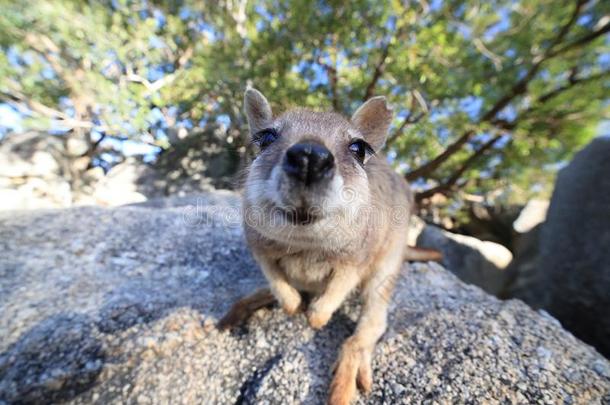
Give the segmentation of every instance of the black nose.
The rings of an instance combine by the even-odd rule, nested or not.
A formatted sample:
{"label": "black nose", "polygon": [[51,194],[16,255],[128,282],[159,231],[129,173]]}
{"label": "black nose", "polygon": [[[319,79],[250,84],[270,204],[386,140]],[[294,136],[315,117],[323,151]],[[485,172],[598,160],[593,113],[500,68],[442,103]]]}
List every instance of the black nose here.
{"label": "black nose", "polygon": [[283,165],[284,171],[290,176],[308,185],[332,176],[334,167],[334,158],[331,152],[327,148],[320,144],[314,143],[298,143],[287,149]]}

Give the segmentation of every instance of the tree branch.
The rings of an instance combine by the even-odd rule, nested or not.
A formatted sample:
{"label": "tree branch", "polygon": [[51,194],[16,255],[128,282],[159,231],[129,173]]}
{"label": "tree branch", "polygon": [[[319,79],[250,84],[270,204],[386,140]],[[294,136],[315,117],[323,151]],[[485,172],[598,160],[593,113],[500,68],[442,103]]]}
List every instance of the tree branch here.
{"label": "tree branch", "polygon": [[[558,87],[540,96],[532,103],[530,107],[517,113],[520,121],[537,109],[534,107],[543,104],[576,86],[588,83],[605,77],[610,75],[610,71],[604,71],[585,77],[577,77],[572,74],[570,76],[567,84]],[[512,130],[517,126],[518,120],[510,121],[502,119],[495,119],[490,121],[495,127],[505,130]]]}
{"label": "tree branch", "polygon": [[192,57],[194,51],[192,46],[189,46],[174,62],[174,72],[163,76],[163,77],[153,82],[151,82],[145,78],[133,72],[128,72],[126,79],[133,82],[143,84],[146,88],[146,92],[143,96],[147,97],[158,91],[162,88],[172,83],[176,78],[176,71],[188,63]]}
{"label": "tree branch", "polygon": [[425,176],[435,170],[455,153],[459,151],[463,145],[467,143],[471,136],[473,136],[475,132],[474,130],[468,130],[463,134],[454,142],[450,145],[440,154],[432,160],[417,168],[409,172],[404,177],[409,181]]}
{"label": "tree branch", "polygon": [[12,90],[11,93],[0,91],[0,100],[12,105],[19,107],[20,103],[26,106],[31,110],[47,117],[57,119],[65,119],[70,118],[62,112],[49,107],[42,104],[34,100],[29,100],[23,95],[17,91]]}
{"label": "tree branch", "polygon": [[[412,90],[411,93],[412,96],[411,101],[411,105],[409,109],[409,113],[404,117],[402,122],[400,126],[391,134],[389,136],[386,142],[386,145],[390,145],[395,142],[398,137],[402,135],[407,125],[417,123],[429,112],[429,108],[426,101],[418,90]],[[413,115],[418,103],[422,111],[418,115]]]}
{"label": "tree branch", "polygon": [[458,181],[466,170],[470,169],[473,164],[502,138],[502,135],[496,135],[484,144],[478,149],[467,159],[462,163],[458,169],[454,171],[452,175],[445,181],[437,186],[416,194],[415,198],[418,202],[423,199],[428,198],[438,193],[446,194],[453,190]]}
{"label": "tree branch", "polygon": [[95,128],[100,131],[114,132],[114,129],[108,126],[98,125],[91,121],[75,119],[60,111],[54,109],[34,100],[28,99],[23,95],[17,92],[14,92],[10,94],[2,91],[0,91],[0,100],[12,105],[18,106],[25,106],[31,111],[46,117],[57,121],[59,125],[63,126],[70,129],[91,129]]}
{"label": "tree branch", "polygon": [[540,103],[544,103],[564,92],[578,85],[597,80],[602,78],[606,76],[610,76],[610,71],[605,71],[585,77],[571,77],[568,84],[559,87],[539,97],[537,100]]}
{"label": "tree branch", "polygon": [[[81,156],[82,157],[87,157],[91,158],[94,156],[95,152],[99,146],[107,136],[105,132],[101,132],[98,140],[92,143],[90,143],[88,150],[84,152]],[[90,134],[89,137],[91,136]]]}
{"label": "tree branch", "polygon": [[[59,77],[68,85],[73,89],[79,88],[80,84],[76,74],[75,75],[77,69],[68,69],[68,71],[62,66],[58,56],[59,54],[64,60],[68,60],[68,58],[56,44],[47,35],[32,33],[25,33],[24,38],[25,42],[33,49],[41,55],[49,64],[57,75]],[[71,60],[72,63],[80,68],[80,63],[74,60]]]}
{"label": "tree branch", "polygon": [[389,40],[382,50],[381,56],[379,61],[376,65],[371,79],[365,90],[365,94],[362,101],[364,102],[373,96],[377,83],[381,77],[385,69],[385,64],[389,54],[390,44]]}
{"label": "tree branch", "polygon": [[386,142],[387,145],[390,145],[396,141],[396,139],[402,135],[407,125],[416,123],[420,121],[424,117],[426,113],[422,111],[418,115],[414,116],[410,113],[405,116],[401,124],[388,138]]}
{"label": "tree branch", "polygon": [[601,26],[598,30],[593,31],[586,35],[548,54],[548,58],[551,58],[557,56],[570,50],[587,44],[610,31],[610,22],[609,22]]}
{"label": "tree branch", "polygon": [[[542,55],[533,59],[533,63],[524,76],[512,86],[508,92],[503,96],[478,120],[478,124],[492,121],[496,115],[508,105],[512,100],[526,92],[528,85],[538,72],[543,62],[564,52],[554,52],[553,50],[565,37],[576,22],[581,11],[587,0],[577,0],[575,7],[568,21],[561,29],[558,34],[552,41],[550,45]],[[430,161],[406,174],[406,179],[410,181],[427,175],[435,170],[446,161],[454,154],[459,151],[464,144],[474,135],[475,131],[471,130],[467,130],[455,141],[451,144],[440,154]],[[583,43],[582,39],[574,42],[577,43]],[[592,37],[591,34],[584,37]]]}
{"label": "tree branch", "polygon": [[337,69],[333,66],[323,61],[319,55],[315,62],[324,68],[327,73],[330,87],[332,96],[332,106],[335,111],[339,111],[338,88],[338,74]]}

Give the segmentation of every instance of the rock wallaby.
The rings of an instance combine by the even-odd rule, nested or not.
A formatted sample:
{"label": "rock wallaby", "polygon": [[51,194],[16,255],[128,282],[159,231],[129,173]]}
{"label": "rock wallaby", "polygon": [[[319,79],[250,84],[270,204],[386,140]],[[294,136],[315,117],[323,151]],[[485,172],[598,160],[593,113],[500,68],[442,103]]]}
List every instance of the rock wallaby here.
{"label": "rock wallaby", "polygon": [[[227,328],[244,321],[254,310],[277,301],[287,314],[292,315],[303,309],[312,328],[323,328],[351,291],[358,290],[363,302],[362,312],[354,332],[343,344],[335,368],[329,396],[329,404],[348,404],[356,395],[358,385],[364,393],[370,392],[372,385],[371,360],[376,343],[385,331],[387,313],[395,280],[404,260],[438,260],[438,252],[413,249],[407,246],[408,223],[413,207],[412,193],[406,181],[392,170],[380,152],[385,142],[393,114],[384,97],[371,98],[358,108],[349,120],[336,113],[295,109],[274,117],[267,99],[257,90],[250,88],[245,92],[245,108],[252,139],[260,151],[249,169],[244,191],[244,225],[247,242],[269,285],[269,289],[263,289],[237,302],[219,323],[219,328]],[[308,308],[304,308],[305,297],[312,297]]]}

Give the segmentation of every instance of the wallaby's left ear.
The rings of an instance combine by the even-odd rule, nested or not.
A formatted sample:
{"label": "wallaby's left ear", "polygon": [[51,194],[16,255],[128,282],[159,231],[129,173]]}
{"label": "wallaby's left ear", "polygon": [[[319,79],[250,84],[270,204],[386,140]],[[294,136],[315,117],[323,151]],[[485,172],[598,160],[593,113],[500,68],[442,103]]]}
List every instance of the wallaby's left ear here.
{"label": "wallaby's left ear", "polygon": [[393,110],[388,105],[385,97],[379,96],[371,98],[358,108],[351,118],[351,121],[363,136],[366,142],[370,144],[373,149],[377,152],[383,147],[387,137],[393,114]]}

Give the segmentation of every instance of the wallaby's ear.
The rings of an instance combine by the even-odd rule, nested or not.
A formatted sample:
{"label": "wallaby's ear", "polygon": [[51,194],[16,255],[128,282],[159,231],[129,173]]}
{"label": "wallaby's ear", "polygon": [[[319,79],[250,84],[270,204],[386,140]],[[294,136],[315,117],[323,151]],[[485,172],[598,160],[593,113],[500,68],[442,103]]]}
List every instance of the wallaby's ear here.
{"label": "wallaby's ear", "polygon": [[245,93],[244,98],[244,107],[251,133],[253,134],[268,127],[272,120],[272,112],[269,103],[262,93],[253,88],[248,88]]}
{"label": "wallaby's ear", "polygon": [[351,121],[363,136],[366,142],[377,152],[382,148],[386,140],[388,134],[388,130],[392,121],[393,111],[388,105],[385,97],[379,96],[371,98],[358,108],[351,118]]}

